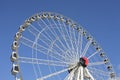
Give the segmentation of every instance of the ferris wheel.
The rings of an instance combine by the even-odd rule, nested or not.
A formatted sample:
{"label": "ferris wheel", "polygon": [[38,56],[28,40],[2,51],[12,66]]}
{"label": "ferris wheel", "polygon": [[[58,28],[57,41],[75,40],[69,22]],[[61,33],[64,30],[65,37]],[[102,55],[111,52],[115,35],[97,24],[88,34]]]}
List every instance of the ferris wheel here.
{"label": "ferris wheel", "polygon": [[12,68],[11,72],[15,77],[16,80],[110,80],[115,80],[115,73],[113,69],[112,65],[108,57],[106,56],[104,51],[99,45],[90,33],[85,30],[82,26],[78,24],[74,21],[69,18],[63,16],[63,15],[55,13],[49,12],[42,12],[37,14],[36,14],[26,20],[20,27],[18,31],[15,35],[14,40],[12,44],[12,55],[11,53]]}

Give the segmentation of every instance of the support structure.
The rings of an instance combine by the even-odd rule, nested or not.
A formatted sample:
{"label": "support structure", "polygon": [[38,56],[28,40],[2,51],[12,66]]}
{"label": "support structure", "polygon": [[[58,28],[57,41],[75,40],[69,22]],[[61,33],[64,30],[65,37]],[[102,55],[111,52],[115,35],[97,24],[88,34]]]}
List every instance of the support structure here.
{"label": "support structure", "polygon": [[[87,58],[80,58],[80,59],[77,65],[75,65],[77,66],[69,70],[69,77],[68,75],[69,79],[66,80],[96,80],[94,78],[87,68],[88,61]],[[72,75],[72,76],[71,77],[71,75]]]}

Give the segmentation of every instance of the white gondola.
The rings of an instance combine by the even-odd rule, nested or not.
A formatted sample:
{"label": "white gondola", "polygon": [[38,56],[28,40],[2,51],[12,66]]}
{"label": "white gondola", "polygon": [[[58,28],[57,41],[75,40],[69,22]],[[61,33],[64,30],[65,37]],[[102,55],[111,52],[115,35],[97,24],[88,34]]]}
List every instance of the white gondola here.
{"label": "white gondola", "polygon": [[11,71],[11,72],[14,76],[15,75],[19,73],[19,66],[15,64],[14,63]]}
{"label": "white gondola", "polygon": [[100,55],[102,57],[106,56],[105,55],[104,52],[101,52]]}
{"label": "white gondola", "polygon": [[115,77],[115,73],[113,72],[111,73],[110,74],[111,78],[114,78]]}
{"label": "white gondola", "polygon": [[16,52],[12,52],[11,59],[12,62],[16,61],[18,57]]}
{"label": "white gondola", "polygon": [[15,40],[18,41],[16,40],[20,39],[21,35],[20,31],[19,33],[18,31],[15,35]]}
{"label": "white gondola", "polygon": [[104,63],[107,64],[109,60],[108,59],[104,59]]}
{"label": "white gondola", "polygon": [[113,69],[112,68],[112,66],[110,65],[106,68],[109,70]]}
{"label": "white gondola", "polygon": [[16,41],[14,41],[12,45],[12,50],[16,50],[18,46],[18,42]]}
{"label": "white gondola", "polygon": [[22,32],[24,31],[26,27],[22,25],[19,27],[19,31]]}
{"label": "white gondola", "polygon": [[95,46],[96,44],[95,40],[94,42],[93,40],[92,45]]}
{"label": "white gondola", "polygon": [[102,49],[99,47],[97,47],[96,50],[99,51]]}

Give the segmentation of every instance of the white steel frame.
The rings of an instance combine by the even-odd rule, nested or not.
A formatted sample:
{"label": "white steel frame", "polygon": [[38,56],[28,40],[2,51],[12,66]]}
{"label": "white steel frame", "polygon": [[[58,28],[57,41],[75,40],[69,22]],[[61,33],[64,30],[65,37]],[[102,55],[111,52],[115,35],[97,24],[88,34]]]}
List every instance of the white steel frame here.
{"label": "white steel frame", "polygon": [[[35,73],[36,77],[36,80],[48,80],[46,79],[60,74],[61,74],[65,72],[68,72],[68,70],[72,69],[64,79],[65,80],[98,80],[102,79],[103,80],[107,80],[107,78],[112,78],[114,71],[111,63],[107,56],[100,53],[104,53],[104,51],[102,49],[91,35],[82,27],[72,20],[59,14],[47,12],[43,12],[33,16],[26,20],[24,24],[20,26],[19,30],[18,31],[15,36],[14,43],[13,41],[12,47],[13,53],[16,53],[17,57],[15,57],[12,53],[12,63],[18,66],[20,70],[19,73],[15,73],[15,69],[11,72],[15,74],[16,80],[23,80],[22,76],[22,71],[20,67],[21,62],[22,63],[26,63],[33,64],[33,69]],[[54,69],[57,65],[59,67],[63,67],[65,68],[61,70],[57,70],[51,73],[51,70],[50,73],[50,74],[39,77],[37,74],[37,72],[38,71],[40,75],[42,73],[40,69],[39,67],[36,71],[36,69],[34,65],[37,65],[38,68],[39,66],[39,65],[54,66]],[[31,49],[32,49],[32,57],[21,56],[19,52],[19,47],[22,45],[26,46]],[[78,65],[80,57],[87,57],[88,61],[89,60],[89,65],[88,63],[87,67],[83,67],[82,65]],[[33,36],[34,36],[34,40],[29,39],[29,38],[22,34],[27,31]],[[46,59],[38,58],[38,56],[40,53],[46,55],[48,59]],[[91,52],[91,46],[94,50],[90,55],[89,52]],[[33,24],[36,23],[39,27],[39,29]],[[96,66],[102,66],[97,68]],[[104,68],[100,68],[103,66],[104,66]],[[98,79],[100,78],[98,77],[104,77],[102,78]],[[39,43],[39,41],[41,42],[43,43]],[[48,58],[52,58],[50,59],[49,60]],[[43,37],[43,39],[40,38]],[[50,66],[49,69],[50,70]]]}

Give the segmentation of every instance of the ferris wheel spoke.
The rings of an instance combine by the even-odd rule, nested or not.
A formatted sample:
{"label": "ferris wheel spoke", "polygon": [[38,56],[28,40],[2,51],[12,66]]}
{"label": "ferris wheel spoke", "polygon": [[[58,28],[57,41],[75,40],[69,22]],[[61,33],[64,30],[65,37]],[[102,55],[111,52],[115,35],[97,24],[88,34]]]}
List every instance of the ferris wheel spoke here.
{"label": "ferris wheel spoke", "polygon": [[[57,46],[58,48],[62,53],[64,56],[69,57],[67,58],[72,58],[71,54],[70,54],[67,52],[64,51],[69,51],[69,49],[65,48],[64,44],[59,40],[58,40],[62,46],[63,46],[65,50],[62,50],[64,49],[59,46],[57,45],[59,44],[55,44],[56,48]],[[64,53],[65,54],[63,54],[63,53]]]}
{"label": "ferris wheel spoke", "polygon": [[[39,32],[40,33],[40,30],[36,29],[38,28],[34,28],[36,27],[31,24],[29,28],[28,27],[28,31],[34,35],[35,37],[38,36]],[[43,35],[44,37],[47,41],[52,42],[52,40],[50,36],[48,35],[42,34],[41,32],[42,37]],[[48,29],[46,28],[45,26],[41,31],[47,29],[46,30]],[[41,36],[38,37],[39,39],[40,37]],[[39,26],[40,26],[40,25],[39,24]],[[40,40],[41,40],[42,39],[40,39]],[[43,41],[44,41],[44,40],[43,39]]]}
{"label": "ferris wheel spoke", "polygon": [[64,40],[64,43],[61,44],[67,45],[64,47],[66,47],[66,51],[70,51],[68,52],[67,52],[66,56],[70,57],[71,59],[73,57],[73,53],[71,52],[71,48],[68,42],[69,39],[67,35],[66,36],[64,32],[62,33],[65,35],[62,36]]}
{"label": "ferris wheel spoke", "polygon": [[57,55],[59,55],[65,59],[66,60],[70,60],[72,57],[66,53],[69,53],[64,51],[58,46],[59,45],[54,44],[57,48],[57,49],[61,51],[59,52],[56,51],[58,50],[54,49],[55,52],[60,53]]}
{"label": "ferris wheel spoke", "polygon": [[[66,31],[66,25],[65,27],[64,23],[62,23],[59,21],[58,20],[58,24],[63,26],[60,26],[59,32],[60,30],[63,40],[64,38],[65,43],[63,44],[66,44],[68,49],[71,49],[69,44],[68,43],[67,39],[68,40],[69,40],[68,35],[68,33]],[[54,21],[53,19],[52,21],[57,25]],[[64,30],[65,30],[65,31],[64,32]],[[66,32],[66,33],[65,34],[65,32]]]}
{"label": "ferris wheel spoke", "polygon": [[[69,27],[69,33],[70,43],[73,51],[75,51],[75,49],[73,41],[74,39],[72,33],[73,27],[72,29],[70,25]],[[73,54],[76,55],[76,52]]]}
{"label": "ferris wheel spoke", "polygon": [[[52,37],[53,35],[55,37],[53,34],[53,32],[52,32],[52,36],[51,35],[50,37],[49,32],[49,31],[47,33],[45,30],[44,34],[41,35],[46,39],[50,41],[48,42],[52,42],[54,40],[52,38],[54,37]],[[51,27],[44,26],[47,27],[47,30],[50,30],[50,34],[51,32],[50,27],[51,29]],[[41,25],[40,25],[39,21],[38,24],[39,26],[43,26]],[[52,28],[54,28],[53,26]]]}
{"label": "ferris wheel spoke", "polygon": [[[73,45],[71,44],[72,42],[71,41],[70,33],[68,33],[70,29],[69,30],[67,28],[70,28],[65,25],[65,23],[62,22],[63,26],[64,26],[64,30],[63,31],[66,36],[64,38],[66,39],[66,42],[71,50],[72,49],[73,50]],[[67,39],[69,39],[70,40],[70,42],[68,43]],[[66,38],[68,38],[66,39]],[[64,30],[65,30],[65,31]]]}
{"label": "ferris wheel spoke", "polygon": [[[64,23],[61,24],[59,20],[58,23],[59,25],[63,25],[63,26],[60,26],[58,30],[59,32],[61,32],[60,34],[65,36],[62,36],[65,42],[65,43],[62,43],[62,44],[66,44],[69,50],[71,49],[69,43],[68,43],[67,38],[69,40],[69,37],[68,37],[69,35],[68,35],[67,31],[63,31],[63,26],[65,27],[65,29],[64,30],[66,30],[66,28],[67,26],[64,25]],[[71,53],[66,54],[66,56],[71,57],[72,58],[73,57],[73,54]],[[55,21],[52,19],[53,23],[56,25],[57,28],[58,28],[58,26]],[[59,39],[60,43],[62,42]],[[61,31],[59,30],[62,29]],[[66,32],[65,34],[64,32]],[[62,31],[62,32],[61,31]]]}
{"label": "ferris wheel spoke", "polygon": [[106,63],[102,61],[103,62],[95,62],[89,63],[88,67],[89,66],[93,66],[102,65]]}
{"label": "ferris wheel spoke", "polygon": [[[55,28],[55,27],[51,27],[49,26],[48,28],[47,24],[42,19],[41,20],[43,22],[48,31],[48,32],[45,31],[44,34],[41,35],[44,36],[45,38],[46,39],[49,40],[51,42],[53,41],[53,37],[55,38],[57,38],[58,36],[53,31],[52,28]],[[39,21],[38,24],[39,26],[42,26],[42,25],[40,25]],[[52,36],[49,35],[51,32]],[[52,37],[52,36],[54,36]]]}
{"label": "ferris wheel spoke", "polygon": [[91,38],[86,44],[84,49],[82,53],[82,56],[85,56],[86,53],[91,44],[92,40]]}
{"label": "ferris wheel spoke", "polygon": [[[55,37],[56,35],[56,38],[58,38],[60,37],[58,36],[57,35],[55,32],[55,31],[52,32],[51,30],[52,34],[54,34],[56,34]],[[62,45],[63,47],[63,43],[61,43],[61,41],[58,39],[58,40]],[[62,50],[58,45],[57,48],[58,46],[60,50]],[[45,21],[44,24],[46,25]],[[71,57],[68,55],[67,55],[67,56]],[[43,20],[42,21],[43,23]],[[50,22],[49,21],[49,23],[50,23]],[[57,26],[57,25],[56,24],[56,26]],[[55,45],[56,45],[56,44],[55,43]]]}
{"label": "ferris wheel spoke", "polygon": [[100,76],[100,75],[103,76],[109,76],[109,72],[108,72],[95,68],[90,67],[88,68],[89,70],[92,74]]}
{"label": "ferris wheel spoke", "polygon": [[[32,25],[32,24],[30,26],[28,30],[29,30],[29,32],[31,32],[34,36],[38,36],[38,38],[40,38],[40,33],[43,32],[44,30],[50,30],[50,27],[47,26],[45,27],[43,29],[41,29],[41,31],[36,28],[35,28],[35,26]],[[52,42],[52,39],[51,36],[49,36],[49,34],[47,32],[44,32],[45,34],[41,34],[42,36],[44,36],[46,40],[47,39],[47,40]],[[38,21],[38,25],[41,26]],[[55,28],[55,27],[52,27],[52,28]],[[39,37],[38,34],[39,34]],[[53,34],[53,33],[52,33]],[[45,35],[46,34],[46,35]]]}
{"label": "ferris wheel spoke", "polygon": [[[70,27],[71,29],[71,26],[67,27],[65,24],[65,23],[62,22],[65,28],[65,30],[67,37],[69,40],[70,41],[66,41],[66,42],[70,48],[72,52],[73,51],[75,52],[73,53],[74,52],[69,53],[73,56],[72,58],[76,59],[77,52],[76,54],[75,49],[75,47],[73,45],[73,40],[72,33]],[[68,29],[67,30],[67,28],[68,28]]]}
{"label": "ferris wheel spoke", "polygon": [[[56,27],[56,28],[58,32],[57,33],[61,34],[59,35],[65,35],[63,32],[62,34],[60,30],[61,28],[62,27],[63,27],[61,23],[60,25],[60,22],[56,20],[58,23],[58,25],[55,21],[55,20],[52,19],[53,22]],[[65,45],[65,43],[64,43],[59,39],[58,40],[63,48],[63,49],[67,49],[67,47]],[[51,26],[52,26],[51,22],[47,19],[47,20],[50,25]],[[58,36],[56,37],[60,38],[56,33],[55,29],[54,31],[53,29],[54,33]],[[69,56],[70,58],[70,56],[65,54],[65,56]],[[63,38],[64,40],[65,41],[66,41],[65,38]],[[60,36],[62,37],[64,36]],[[62,51],[62,48],[61,49]],[[68,49],[69,49],[70,48],[68,48]]]}
{"label": "ferris wheel spoke", "polygon": [[18,61],[19,59],[19,62],[24,63],[37,64],[43,65],[41,64],[45,65],[54,66],[61,66],[66,67],[70,64],[66,62],[55,61],[51,60],[39,59],[35,58],[23,57],[19,57]]}
{"label": "ferris wheel spoke", "polygon": [[[48,40],[48,36],[47,38],[44,34],[40,34],[46,38],[44,39],[46,39],[50,42],[46,42],[44,41],[46,40],[40,39],[40,41],[47,45],[48,47],[50,43],[51,41],[52,42],[49,38]],[[36,33],[38,30],[35,30]],[[33,32],[32,32],[33,34],[35,33]],[[39,34],[35,35],[36,36]],[[39,32],[38,31],[38,33],[39,33]],[[49,44],[48,45],[48,43],[49,43]]]}
{"label": "ferris wheel spoke", "polygon": [[[62,56],[62,53],[64,53],[63,48],[62,50],[60,46],[57,46],[59,45],[54,43],[59,40],[58,38],[56,39],[50,43],[49,44],[44,41],[45,40],[39,40],[48,46],[49,48],[50,46],[50,50],[52,48],[52,51],[53,49],[57,55],[57,52],[59,56],[64,57],[66,59],[64,56]],[[58,49],[61,51],[61,55],[56,49],[57,48]],[[57,47],[55,48],[53,48],[51,47],[53,47],[53,45]]]}
{"label": "ferris wheel spoke", "polygon": [[[22,38],[20,40],[21,43],[31,48],[34,48],[34,41],[31,40],[27,38],[22,36]],[[48,49],[41,45],[37,44],[36,43],[37,47],[41,48],[41,50],[48,50]]]}
{"label": "ferris wheel spoke", "polygon": [[[33,48],[36,49],[34,46],[34,41],[31,40],[27,38],[22,36],[22,38],[20,39],[20,41],[23,44],[31,48]],[[37,50],[41,52],[41,51],[48,51],[48,49],[46,47],[42,46],[42,45],[36,44],[37,45]],[[42,50],[40,51],[40,50]]]}
{"label": "ferris wheel spoke", "polygon": [[100,52],[98,51],[95,52],[88,57],[88,59],[89,59],[98,53]]}
{"label": "ferris wheel spoke", "polygon": [[73,32],[73,36],[74,40],[72,41],[74,41],[73,45],[74,45],[75,52],[76,54],[75,53],[76,60],[79,60],[79,55],[78,54],[80,53],[77,53],[77,46],[78,42],[77,44],[76,32],[74,28],[73,27],[73,31],[71,32]]}
{"label": "ferris wheel spoke", "polygon": [[[65,33],[63,31],[63,26],[65,25],[60,24],[59,20],[58,22],[59,24],[58,26],[56,23],[52,18],[52,20],[55,25],[57,29],[59,25],[59,27],[59,29],[58,30],[61,35],[63,35],[62,38],[64,39],[65,43],[62,43],[59,39],[59,41],[63,46],[63,47],[66,47],[64,48],[68,47],[69,51],[71,49],[69,44],[68,43],[67,38],[69,37],[65,37],[69,34],[67,32],[65,36]],[[67,54],[64,56],[68,56],[70,58],[74,57],[73,56],[73,54],[71,52]],[[68,46],[64,46],[65,44]],[[65,28],[64,30],[66,30]],[[60,30],[61,30],[61,31],[60,32]],[[63,45],[63,44],[64,44],[64,45]]]}
{"label": "ferris wheel spoke", "polygon": [[[49,37],[47,33],[47,35],[41,33],[45,30],[49,30],[48,29],[47,27],[44,27],[41,31],[36,28],[36,27],[31,24],[29,28],[28,27],[28,31],[34,35],[36,38],[37,36],[37,39],[42,40],[38,38],[41,38],[40,37],[40,35],[44,36],[47,41],[52,42],[52,40],[50,36]],[[43,39],[42,41],[44,41]],[[40,26],[40,25],[39,24],[39,26]]]}
{"label": "ferris wheel spoke", "polygon": [[72,68],[68,68],[55,72],[50,74],[37,79],[38,80],[43,80],[51,77],[56,76],[67,71],[69,70],[67,69],[71,69],[75,67],[70,67]]}
{"label": "ferris wheel spoke", "polygon": [[[40,19],[43,23],[48,29],[52,34],[54,37],[58,36],[56,32],[55,32],[53,28],[49,28],[49,26],[52,27],[54,27],[50,25],[48,26],[47,24],[44,20]],[[39,23],[39,25],[40,25],[40,24]]]}
{"label": "ferris wheel spoke", "polygon": [[76,47],[77,51],[78,57],[80,57],[80,51],[79,53],[80,49],[80,44],[81,46],[80,39],[80,32],[78,32],[78,36],[77,45],[76,44],[77,48]]}
{"label": "ferris wheel spoke", "polygon": [[[52,50],[54,53],[54,55],[58,55],[57,56],[62,58],[60,59],[66,61],[67,60],[71,60],[69,58],[64,55],[64,51],[61,49],[62,52],[60,53],[61,52],[57,52],[59,51],[55,49],[57,48],[51,48],[54,46],[52,45],[56,46],[56,44],[53,44],[56,42],[54,41],[53,41],[49,48],[48,52],[46,53],[48,53]],[[59,45],[58,47],[57,45],[58,48],[59,49],[60,49]]]}
{"label": "ferris wheel spoke", "polygon": [[[60,46],[56,43],[53,45],[56,46],[57,50],[58,48],[63,54],[65,52],[61,46]],[[63,47],[64,45],[61,41],[59,37],[57,37],[57,41],[60,42],[60,43]],[[65,54],[64,55],[71,57],[69,55]],[[44,40],[41,41],[44,42]],[[45,43],[45,44],[49,45],[46,43]],[[66,49],[65,47],[64,49]],[[53,41],[52,40],[52,42],[53,42]]]}
{"label": "ferris wheel spoke", "polygon": [[[50,56],[58,60],[61,60],[62,61],[62,59],[60,58],[61,55],[63,57],[63,56],[56,52],[56,53],[55,52],[52,52],[52,50],[51,49],[48,49],[43,46],[38,44],[36,44],[37,46],[36,48],[33,46],[34,45],[34,42],[22,36],[22,37],[20,41],[23,44],[27,46],[44,54],[46,54],[46,55]],[[49,55],[47,54],[48,52],[47,51],[54,53],[54,55],[53,54],[49,54]],[[56,56],[58,56],[57,58]],[[59,54],[59,55],[58,55]],[[60,58],[60,59],[59,58]],[[63,62],[64,62],[64,61]]]}
{"label": "ferris wheel spoke", "polygon": [[[45,39],[49,40],[49,43],[49,45],[47,41],[46,43],[45,40],[41,39],[39,40],[41,41],[48,46],[50,45],[50,42],[52,43],[53,41],[50,41],[51,40],[49,39],[45,36],[46,35],[40,34],[42,35],[46,38]],[[60,50],[64,52],[63,49],[64,48],[62,48],[57,44],[53,44],[56,45],[57,48],[58,46],[59,50]],[[59,37],[56,37],[56,40],[59,41],[62,45],[63,46],[64,46],[62,42],[61,42]]]}
{"label": "ferris wheel spoke", "polygon": [[[81,32],[80,37],[80,54],[79,52],[80,56],[81,57],[82,57],[82,53],[83,41],[83,34]],[[83,31],[83,30],[82,29],[82,31]]]}
{"label": "ferris wheel spoke", "polygon": [[[56,43],[54,45],[60,50],[64,52],[62,47],[60,46]],[[62,45],[63,46],[64,46],[62,42],[61,42],[59,37],[56,37],[56,40],[60,42]],[[41,41],[45,43],[45,42],[46,41],[42,40]],[[46,43],[48,46],[49,44]],[[53,42],[52,40],[51,43]]]}
{"label": "ferris wheel spoke", "polygon": [[35,36],[37,36],[39,33],[41,31],[37,29],[34,25],[30,24],[29,28],[28,26],[28,31]]}

